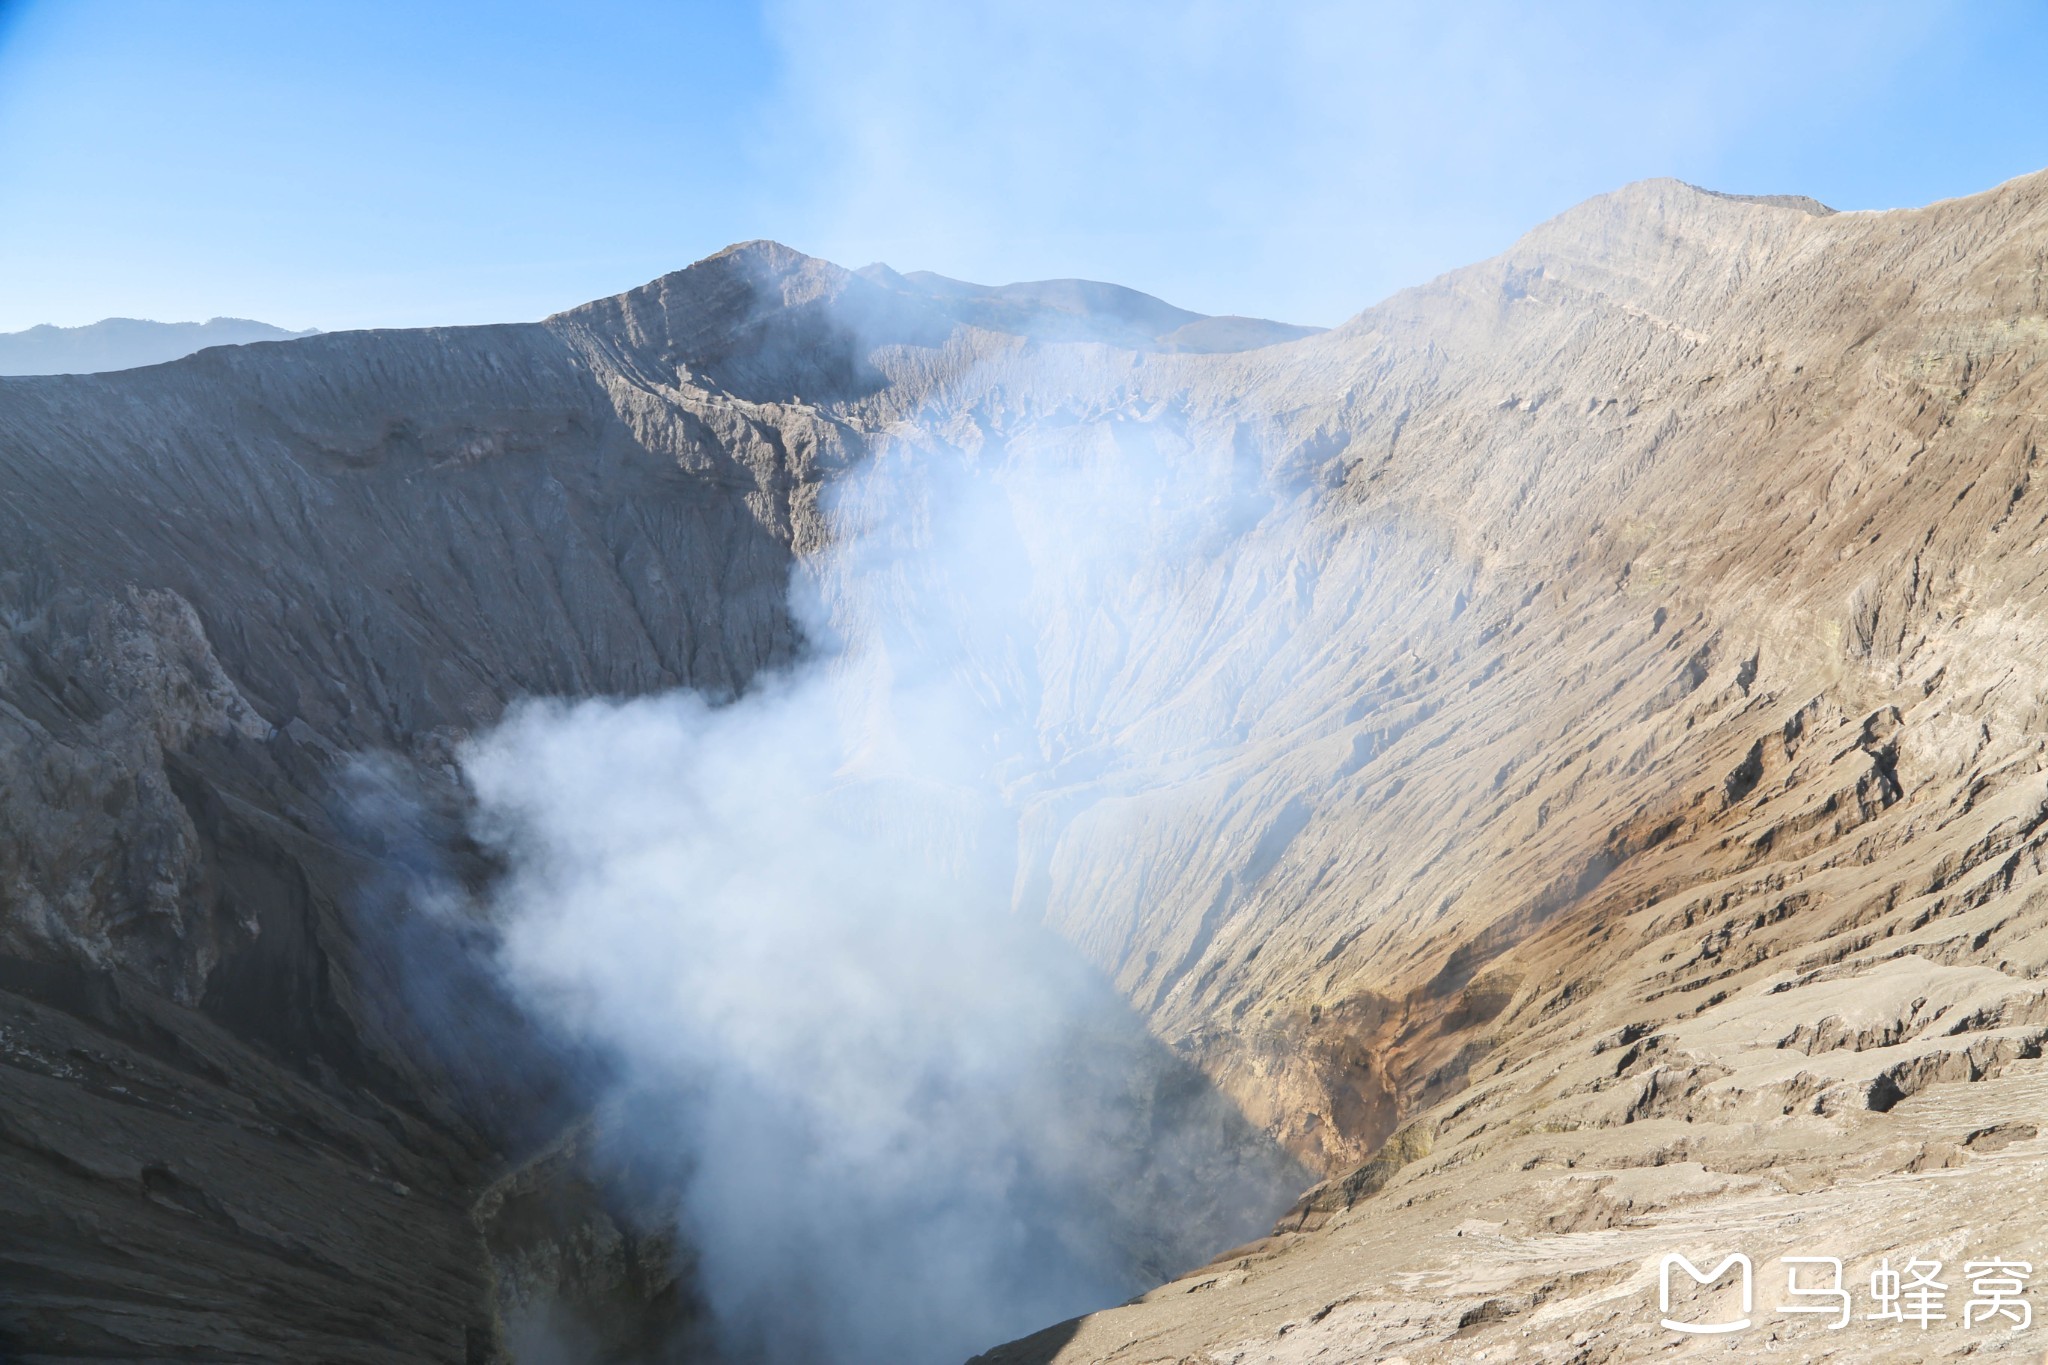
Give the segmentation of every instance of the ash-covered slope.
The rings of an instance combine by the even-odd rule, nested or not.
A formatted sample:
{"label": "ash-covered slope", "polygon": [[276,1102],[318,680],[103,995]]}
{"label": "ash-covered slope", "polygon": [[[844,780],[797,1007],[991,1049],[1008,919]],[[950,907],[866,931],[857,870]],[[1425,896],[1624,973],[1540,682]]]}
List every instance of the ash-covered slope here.
{"label": "ash-covered slope", "polygon": [[[455,877],[478,877],[445,776],[446,741],[523,692],[640,691],[689,683],[728,692],[793,641],[780,610],[788,544],[746,505],[745,442],[715,472],[689,472],[637,445],[575,354],[540,327],[330,337],[225,351],[119,376],[0,383],[6,653],[0,666],[0,1010],[0,1350],[22,1358],[487,1359],[493,1346],[487,1260],[469,1206],[508,1146],[546,1136],[562,1119],[562,1078],[520,1034],[452,935],[403,919],[396,889],[413,860]],[[352,767],[346,755],[387,752],[402,781]]]}
{"label": "ash-covered slope", "polygon": [[[799,647],[786,607],[790,557],[819,541],[818,482],[859,455],[864,426],[819,404],[852,405],[887,383],[866,357],[883,340],[944,348],[962,325],[942,307],[762,243],[541,325],[327,336],[210,352],[123,375],[0,381],[0,650],[0,1354],[9,1359],[485,1360],[506,1349],[493,1270],[539,1249],[560,1279],[561,1241],[622,1235],[572,1172],[534,1191],[585,1101],[587,1060],[562,1057],[498,996],[467,929],[421,918],[408,904],[421,882],[482,885],[494,870],[467,840],[451,745],[525,695],[627,695],[687,687],[727,697]],[[690,1314],[658,1236],[643,1249],[652,1283],[628,1285],[601,1255],[594,1292],[634,1298],[623,1332],[664,1333]],[[506,1186],[506,1159],[550,1152]]]}
{"label": "ash-covered slope", "polygon": [[[418,837],[444,876],[481,884],[493,870],[463,844],[448,746],[520,695],[733,689],[802,648],[784,608],[788,567],[827,535],[820,488],[883,449],[948,451],[1004,488],[1037,478],[1126,510],[1130,545],[1172,544],[1022,589],[999,637],[964,649],[1022,815],[1015,897],[1106,971],[1151,1027],[1301,1161],[1327,1176],[1271,1242],[1019,1351],[1093,1361],[1143,1341],[1141,1358],[1467,1359],[1554,1342],[1560,1358],[1629,1359],[1655,1344],[1654,1257],[1665,1250],[1840,1255],[2022,1253],[2041,1222],[2010,1190],[2038,1170],[2029,1113],[2043,1033],[2033,879],[2042,822],[2037,437],[2048,336],[2048,178],[1919,211],[1836,215],[1651,181],[1581,205],[1513,248],[1310,338],[1212,355],[1124,305],[1075,335],[1092,304],[842,269],[759,243],[531,327],[335,336],[210,354],[135,375],[0,384],[0,544],[7,546],[0,1022],[0,1341],[30,1359],[211,1350],[219,1358],[490,1359],[506,1286],[549,1274],[599,1306],[684,1293],[578,1194],[560,1143],[470,1201],[575,1113],[580,1093],[541,1045],[509,1075],[447,1042],[512,1027],[455,936],[409,932],[379,880]],[[883,583],[863,609],[900,615],[961,585]],[[1067,528],[1020,515],[1012,532],[1025,562]],[[423,1010],[400,961],[449,963]],[[364,821],[362,784],[410,814]],[[340,757],[382,749],[388,782]]]}
{"label": "ash-covered slope", "polygon": [[[1757,1265],[1757,1325],[1728,1348],[1855,1360],[1948,1358],[2026,1340],[1962,1322],[1969,1260],[2028,1259],[2038,1242],[2048,922],[2043,913],[2042,509],[2034,472],[2048,380],[2048,176],[1919,211],[1827,216],[1645,183],[1577,208],[1494,260],[1400,296],[1314,343],[1292,377],[1254,377],[1244,392],[1289,392],[1309,372],[1343,395],[1323,416],[1330,519],[1437,537],[1440,578],[1394,571],[1378,580],[1406,599],[1397,628],[1356,647],[1333,625],[1271,691],[1256,715],[1307,714],[1355,677],[1359,701],[1241,763],[1239,779],[1312,795],[1250,905],[1209,900],[1192,884],[1164,917],[1155,871],[1121,959],[1127,990],[1155,993],[1155,1027],[1203,1040],[1230,1088],[1283,1126],[1379,1147],[1368,1163],[1343,1163],[1261,1242],[1147,1298],[1017,1348],[1013,1359],[1163,1358],[1294,1360],[1639,1360],[1682,1340],[1658,1326],[1659,1258],[1747,1253]],[[1917,1257],[1947,1263],[1950,1321],[1910,1337],[1863,1321],[1872,1271]],[[1786,1255],[1843,1257],[1859,1321],[1783,1315]]]}

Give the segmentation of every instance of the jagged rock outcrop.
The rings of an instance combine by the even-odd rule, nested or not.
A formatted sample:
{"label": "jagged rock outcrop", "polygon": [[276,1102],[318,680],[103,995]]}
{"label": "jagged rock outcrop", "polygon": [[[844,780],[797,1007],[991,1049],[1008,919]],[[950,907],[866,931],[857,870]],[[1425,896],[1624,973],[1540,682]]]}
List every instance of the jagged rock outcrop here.
{"label": "jagged rock outcrop", "polygon": [[[1918,211],[1853,215],[1651,181],[1581,205],[1494,259],[1397,296],[1330,332],[1275,343],[1270,327],[1227,328],[1072,290],[1006,292],[833,266],[761,243],[534,326],[344,335],[217,352],[126,376],[0,384],[0,526],[10,638],[0,682],[6,900],[0,902],[0,1162],[0,1343],[32,1358],[178,1351],[167,1322],[228,1358],[483,1359],[499,1348],[488,1254],[469,1202],[503,1172],[505,1120],[538,1144],[576,1112],[573,1070],[539,1061],[508,1080],[424,1042],[391,935],[363,932],[394,837],[350,814],[367,781],[457,882],[491,875],[462,839],[448,745],[522,693],[729,692],[802,647],[784,607],[789,564],[822,544],[821,489],[886,442],[940,442],[994,471],[1064,470],[1176,528],[1175,553],[1116,578],[1045,584],[1019,606],[1031,640],[982,679],[1036,761],[1008,794],[1023,816],[1017,898],[1104,969],[1153,1029],[1327,1182],[1258,1243],[1145,1298],[997,1353],[1005,1359],[1633,1359],[1663,1342],[1649,1295],[1662,1251],[1878,1256],[2020,1254],[2041,1223],[2022,1187],[2039,1162],[2042,776],[2040,414],[2048,409],[2048,177]],[[1756,1331],[1847,1358],[1968,1348],[1959,1325],[1914,1341],[1772,1321]],[[373,750],[400,776],[351,779],[340,756]],[[496,1008],[458,969],[435,999]]]}

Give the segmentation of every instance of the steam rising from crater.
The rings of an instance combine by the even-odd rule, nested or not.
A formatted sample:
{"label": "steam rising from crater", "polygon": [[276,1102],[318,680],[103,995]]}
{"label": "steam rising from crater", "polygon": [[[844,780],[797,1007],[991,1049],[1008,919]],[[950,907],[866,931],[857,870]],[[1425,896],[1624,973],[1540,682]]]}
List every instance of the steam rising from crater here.
{"label": "steam rising from crater", "polygon": [[[512,865],[498,905],[506,977],[531,1008],[613,1059],[620,1079],[605,1127],[635,1158],[668,1164],[677,1220],[725,1355],[771,1362],[952,1362],[1002,1340],[1113,1301],[1262,1229],[1302,1176],[1143,1029],[1098,975],[1028,914],[1018,914],[1018,805],[1078,737],[1041,733],[1046,690],[1101,686],[1040,667],[1052,633],[1136,630],[1130,615],[1168,610],[1176,574],[1220,552],[1266,504],[1232,457],[1084,439],[1018,459],[994,444],[969,453],[907,434],[887,440],[832,494],[833,547],[800,568],[792,600],[813,657],[723,705],[690,693],[626,702],[528,703],[466,754],[485,833]],[[1142,740],[1105,731],[1088,737],[1099,751]]]}

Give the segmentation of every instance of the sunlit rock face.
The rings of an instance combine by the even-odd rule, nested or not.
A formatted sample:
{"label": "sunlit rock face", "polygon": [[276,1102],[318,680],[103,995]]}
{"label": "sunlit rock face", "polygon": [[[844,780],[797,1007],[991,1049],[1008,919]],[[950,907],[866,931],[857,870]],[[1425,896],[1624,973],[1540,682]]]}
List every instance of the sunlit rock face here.
{"label": "sunlit rock face", "polygon": [[[603,1173],[605,1059],[542,1025],[492,969],[491,895],[506,854],[474,834],[464,755],[518,697],[739,696],[792,668],[871,668],[891,686],[934,657],[972,732],[972,800],[938,799],[870,752],[861,760],[931,851],[1007,858],[999,899],[1098,973],[1157,1044],[1316,1186],[1266,1239],[1205,1272],[1011,1351],[1092,1361],[1143,1335],[1153,1356],[1466,1360],[1538,1337],[1587,1360],[1631,1359],[1657,1342],[1654,1259],[1666,1251],[1859,1257],[2022,1253],[2041,1220],[2011,1189],[2032,1180],[2043,922],[2032,892],[2043,820],[2036,426],[2046,410],[2048,179],[1918,211],[1855,215],[1650,181],[1586,203],[1491,260],[1400,295],[1325,334],[1194,316],[1112,290],[998,291],[831,265],[759,243],[533,326],[335,335],[220,351],[130,375],[0,382],[0,598],[10,627],[0,661],[0,1214],[0,1351],[161,1355],[194,1341],[234,1358],[483,1359],[588,1332],[619,1359],[693,1340],[706,1312],[660,1206],[675,1171]],[[834,554],[855,531],[899,549],[880,565]],[[466,908],[422,915],[422,886]],[[1912,1349],[1964,1350],[1961,1329]]]}
{"label": "sunlit rock face", "polygon": [[[1829,215],[1811,203],[1736,200],[1653,182],[1580,206],[1494,260],[1400,296],[1294,351],[1374,359],[1335,371],[1337,468],[1317,518],[1433,539],[1437,575],[1406,578],[1407,621],[1342,660],[1379,691],[1325,745],[1321,778],[1306,772],[1318,735],[1266,750],[1270,770],[1297,767],[1258,810],[1309,803],[1253,906],[1203,919],[1191,894],[1176,926],[1203,950],[1151,1003],[1156,1028],[1187,1037],[1251,1114],[1357,1144],[1323,1147],[1333,1178],[1306,1195],[1263,1245],[1119,1309],[1019,1344],[999,1358],[1101,1360],[1137,1338],[1161,1358],[1634,1361],[1682,1340],[1659,1322],[1661,1258],[1753,1258],[1757,1325],[1728,1348],[1847,1359],[1945,1359],[1979,1350],[2017,1317],[1965,1327],[1970,1261],[2027,1260],[2040,1235],[2038,1136],[2048,934],[2037,883],[2043,832],[2040,511],[2034,477],[2048,340],[2041,254],[2048,180],[2038,176],[1924,211]],[[1947,1264],[1949,1320],[1909,1339],[1866,1321],[1872,1274],[1917,1258]],[[1783,1314],[1788,1256],[1841,1257],[1858,1321]],[[1143,955],[1119,979],[1146,999]],[[1304,712],[1337,689],[1305,687]]]}

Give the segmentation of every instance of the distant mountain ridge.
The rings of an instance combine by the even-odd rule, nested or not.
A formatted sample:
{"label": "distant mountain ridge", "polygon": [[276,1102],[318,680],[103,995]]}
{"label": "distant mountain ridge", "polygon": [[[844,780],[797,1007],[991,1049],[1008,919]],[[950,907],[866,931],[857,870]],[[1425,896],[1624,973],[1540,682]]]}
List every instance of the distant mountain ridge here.
{"label": "distant mountain ridge", "polygon": [[1080,279],[1060,279],[989,286],[961,281],[926,271],[901,274],[878,262],[853,273],[894,292],[940,303],[962,322],[1045,341],[1094,340],[1138,350],[1211,354],[1246,350],[1316,336],[1323,328],[1234,315],[1209,316],[1177,307],[1150,295],[1123,286]]}
{"label": "distant mountain ridge", "polygon": [[161,322],[129,318],[109,318],[87,325],[69,328],[45,324],[12,333],[0,333],[0,375],[33,375],[106,372],[169,362],[210,346],[295,339],[317,334],[317,329],[293,331],[249,319],[216,317],[204,322]]}
{"label": "distant mountain ridge", "polygon": [[[959,322],[1042,341],[1091,340],[1144,352],[1226,353],[1252,349],[1314,336],[1324,329],[1257,318],[1207,315],[1179,308],[1139,291],[1100,282],[1066,279],[985,286],[921,271],[903,275],[880,263],[852,272],[908,307],[929,306],[944,327]],[[75,328],[44,324],[0,336],[0,376],[103,373],[165,363],[213,346],[296,339],[320,334],[318,329],[293,331],[250,319],[216,317],[207,321],[170,323],[115,317]]]}

